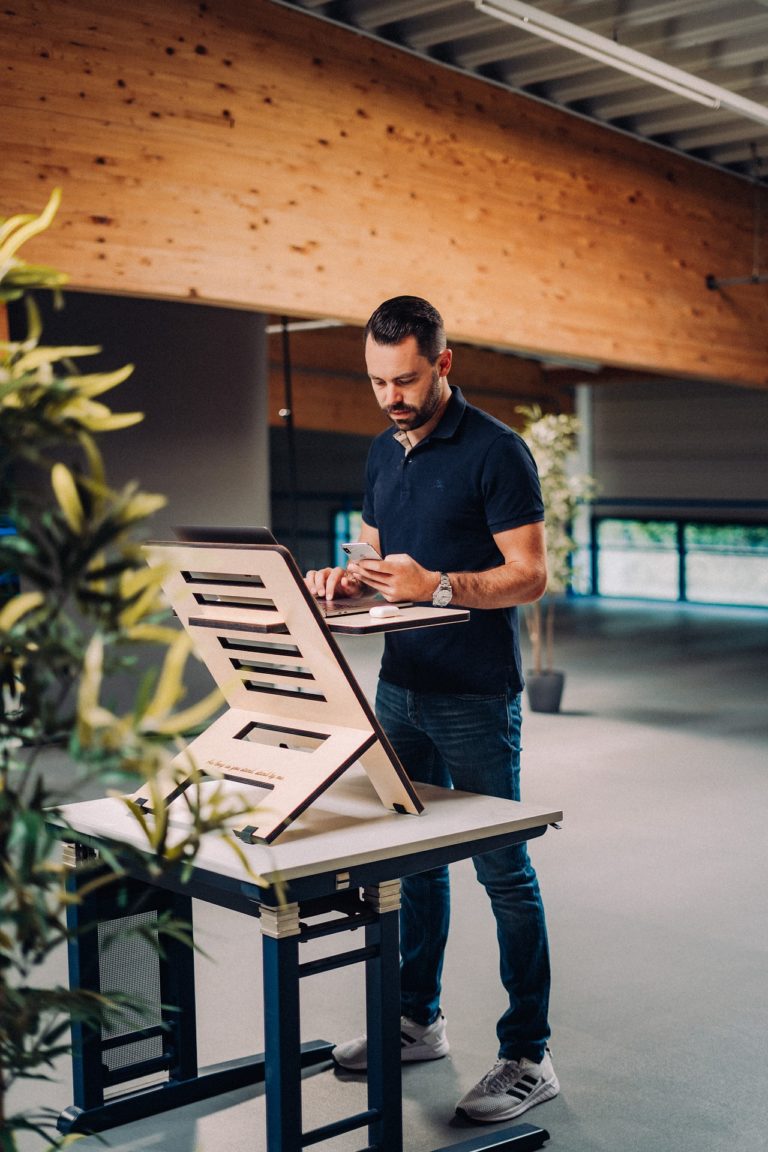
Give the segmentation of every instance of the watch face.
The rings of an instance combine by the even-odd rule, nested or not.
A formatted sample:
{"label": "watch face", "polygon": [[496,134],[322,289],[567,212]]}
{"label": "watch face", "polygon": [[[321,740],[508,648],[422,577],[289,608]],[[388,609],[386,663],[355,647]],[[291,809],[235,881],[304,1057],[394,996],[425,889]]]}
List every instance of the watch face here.
{"label": "watch face", "polygon": [[442,607],[446,607],[451,601],[453,593],[449,578],[445,574],[441,574],[440,583],[433,596],[433,606]]}

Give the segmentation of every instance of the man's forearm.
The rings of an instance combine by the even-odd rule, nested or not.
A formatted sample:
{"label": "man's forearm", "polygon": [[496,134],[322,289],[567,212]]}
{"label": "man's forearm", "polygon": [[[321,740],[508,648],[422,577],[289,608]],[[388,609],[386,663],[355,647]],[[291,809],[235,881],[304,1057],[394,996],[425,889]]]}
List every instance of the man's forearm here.
{"label": "man's forearm", "polygon": [[[481,571],[447,572],[453,589],[452,602],[465,607],[485,609],[495,609],[534,602],[542,596],[546,588],[547,570],[543,524],[537,522],[493,536],[503,559],[503,564]],[[387,554],[381,561],[362,560],[358,564],[350,563],[349,571],[390,600],[430,601],[439,584],[440,572],[427,569],[406,553]]]}
{"label": "man's forearm", "polygon": [[[492,609],[532,603],[542,596],[546,587],[546,569],[542,566],[519,563],[512,561],[495,568],[480,572],[447,572],[453,591],[452,603],[471,608]],[[434,574],[432,592],[438,586],[439,572]]]}

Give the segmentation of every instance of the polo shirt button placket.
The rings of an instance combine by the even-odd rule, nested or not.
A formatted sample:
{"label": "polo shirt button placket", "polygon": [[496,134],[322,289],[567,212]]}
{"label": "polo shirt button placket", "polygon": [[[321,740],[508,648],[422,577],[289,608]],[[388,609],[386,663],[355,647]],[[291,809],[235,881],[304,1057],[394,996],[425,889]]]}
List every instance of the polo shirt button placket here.
{"label": "polo shirt button placket", "polygon": [[408,466],[411,462],[412,458],[410,453],[403,458],[401,478],[401,490],[404,499],[408,500],[410,485],[410,470]]}

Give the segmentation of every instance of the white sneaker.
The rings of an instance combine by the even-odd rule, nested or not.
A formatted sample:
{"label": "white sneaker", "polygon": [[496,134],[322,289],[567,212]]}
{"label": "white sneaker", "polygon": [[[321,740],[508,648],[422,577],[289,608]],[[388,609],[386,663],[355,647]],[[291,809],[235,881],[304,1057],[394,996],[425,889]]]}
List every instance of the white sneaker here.
{"label": "white sneaker", "polygon": [[[434,1022],[426,1026],[419,1025],[407,1017],[401,1016],[401,1062],[411,1062],[434,1060],[444,1057],[450,1051],[446,1035],[446,1020],[441,1013]],[[367,1037],[365,1035],[334,1047],[331,1054],[335,1062],[344,1068],[355,1071],[362,1071],[367,1069]]]}
{"label": "white sneaker", "polygon": [[456,1109],[457,1113],[475,1121],[488,1122],[508,1120],[520,1115],[528,1109],[557,1095],[559,1091],[559,1083],[554,1071],[550,1053],[548,1048],[541,1063],[537,1064],[524,1057],[518,1061],[501,1059],[494,1066],[458,1103]]}

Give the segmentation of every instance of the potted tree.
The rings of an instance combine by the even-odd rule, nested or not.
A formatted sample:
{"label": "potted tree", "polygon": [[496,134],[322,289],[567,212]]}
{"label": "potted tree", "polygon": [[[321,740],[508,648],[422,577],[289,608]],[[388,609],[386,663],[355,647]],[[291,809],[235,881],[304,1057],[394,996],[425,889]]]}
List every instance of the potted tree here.
{"label": "potted tree", "polygon": [[[103,394],[127,377],[131,366],[109,373],[80,373],[76,363],[99,348],[42,346],[40,319],[30,289],[57,290],[66,278],[55,270],[28,264],[17,255],[21,246],[51,224],[61,198],[56,190],[43,213],[0,219],[0,314],[9,300],[26,304],[26,335],[15,341],[0,335],[0,1149],[14,1152],[19,1132],[35,1132],[56,1147],[55,1114],[45,1106],[13,1112],[8,1093],[20,1081],[48,1078],[55,1061],[69,1050],[69,1021],[86,1021],[92,1028],[130,1006],[86,990],[46,984],[44,962],[70,938],[66,910],[76,897],[68,888],[52,821],[63,824],[62,805],[84,780],[128,794],[141,785],[157,798],[160,773],[168,773],[180,739],[205,721],[220,704],[219,692],[179,710],[185,691],[182,672],[189,643],[160,602],[158,576],[145,564],[137,539],[146,520],[165,500],[132,484],[116,490],[109,485],[99,443],[102,435],[138,422],[140,413],[114,413],[103,401]],[[146,834],[146,853],[154,869],[179,868],[196,853],[202,836],[216,830],[241,851],[230,830],[232,816],[249,808],[215,786],[212,792],[191,788],[189,832],[171,843],[166,820],[149,821],[126,795],[124,803]],[[53,749],[72,765],[77,778],[66,780],[67,797],[60,795],[42,765]],[[136,700],[124,715],[108,703],[112,673],[132,679]],[[135,653],[155,645],[148,672],[141,672]],[[185,934],[185,926],[166,921],[157,933]]]}
{"label": "potted tree", "polygon": [[556,598],[563,595],[569,587],[572,573],[572,557],[575,546],[571,533],[577,505],[592,498],[595,481],[589,476],[575,475],[569,467],[577,446],[580,423],[576,416],[565,414],[543,414],[538,405],[518,408],[525,420],[522,434],[531,449],[538,467],[544,505],[547,539],[548,582],[544,597],[527,608],[525,617],[531,646],[532,667],[527,674],[526,683],[529,705],[534,712],[557,712],[560,708],[565,679],[564,672],[554,668],[554,634]]}

